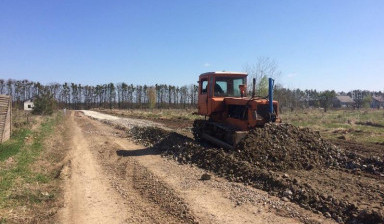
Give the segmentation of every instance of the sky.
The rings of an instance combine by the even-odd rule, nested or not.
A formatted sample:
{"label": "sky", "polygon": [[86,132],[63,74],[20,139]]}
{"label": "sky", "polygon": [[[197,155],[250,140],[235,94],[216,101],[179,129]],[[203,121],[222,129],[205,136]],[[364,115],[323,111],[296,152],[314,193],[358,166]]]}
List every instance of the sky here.
{"label": "sky", "polygon": [[283,0],[279,1],[235,0],[136,0],[107,1],[91,0],[24,0],[0,0],[0,79],[27,79],[47,84],[54,82],[72,82],[92,85],[111,82],[116,83],[120,82],[151,85],[157,83],[180,85],[196,83],[199,74],[209,71],[244,71],[246,65],[256,64],[259,57],[269,57],[277,62],[282,75],[277,78],[277,82],[288,88],[346,91],[357,89],[384,91],[384,0],[354,0]]}

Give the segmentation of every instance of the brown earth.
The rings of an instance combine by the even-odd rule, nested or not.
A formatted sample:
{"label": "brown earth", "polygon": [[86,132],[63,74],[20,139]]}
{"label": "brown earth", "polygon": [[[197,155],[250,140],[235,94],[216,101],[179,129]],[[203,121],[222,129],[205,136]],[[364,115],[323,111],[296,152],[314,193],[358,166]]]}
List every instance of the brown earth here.
{"label": "brown earth", "polygon": [[[245,183],[264,190],[297,203],[301,206],[316,212],[320,212],[341,222],[354,223],[383,223],[384,205],[383,145],[373,144],[359,144],[343,140],[337,140],[333,142],[336,146],[321,138],[319,134],[308,129],[301,130],[291,126],[288,131],[282,131],[278,136],[283,136],[276,145],[263,138],[263,134],[274,136],[273,132],[280,130],[272,128],[268,134],[259,131],[248,137],[248,143],[256,142],[255,145],[246,145],[246,139],[243,146],[233,153],[213,148],[207,148],[194,142],[190,139],[176,133],[168,133],[155,128],[141,128],[131,131],[131,137],[142,143],[152,145],[163,153],[175,159],[181,163],[192,163],[232,180]],[[167,126],[168,121],[158,120]],[[188,132],[188,127],[183,131]]]}
{"label": "brown earth", "polygon": [[380,157],[384,159],[384,145],[380,144],[366,143],[360,143],[352,141],[348,141],[340,139],[334,139],[336,140],[332,140],[332,143],[341,148],[347,151],[350,151],[362,156],[366,157],[377,156],[375,157]]}
{"label": "brown earth", "polygon": [[[137,136],[136,133],[140,133],[140,140],[157,139],[157,143],[154,143],[154,148],[182,163],[193,163],[205,169],[210,170],[230,180],[245,183],[254,187],[268,191],[271,194],[277,195],[297,203],[301,206],[316,212],[320,212],[327,216],[332,217],[339,222],[356,223],[383,223],[383,190],[384,182],[380,176],[374,178],[370,176],[363,175],[359,172],[355,170],[349,170],[336,167],[319,166],[315,169],[306,170],[298,166],[293,169],[288,169],[280,170],[280,165],[276,167],[275,171],[263,168],[256,164],[249,162],[250,159],[243,159],[241,152],[227,152],[221,149],[204,147],[196,143],[191,139],[176,133],[160,132],[151,130],[154,128],[136,128],[142,130],[138,131],[134,129],[130,132],[132,137]],[[150,138],[143,138],[143,136],[153,136]],[[280,164],[285,164],[280,160]],[[294,157],[287,156],[289,159]],[[254,161],[258,158],[253,157]],[[270,163],[267,167],[271,167]]]}
{"label": "brown earth", "polygon": [[231,182],[217,176],[213,173],[209,173],[210,180],[200,180],[202,175],[207,175],[206,170],[190,165],[181,165],[173,160],[164,159],[155,148],[149,148],[133,142],[127,138],[125,131],[89,118],[76,111],[76,115],[71,117],[69,124],[72,129],[70,161],[63,171],[62,176],[65,180],[65,206],[59,213],[59,221],[63,223],[206,223],[298,223],[302,222],[311,223],[332,223],[332,221],[302,208],[293,203],[284,201],[265,192],[243,184]]}

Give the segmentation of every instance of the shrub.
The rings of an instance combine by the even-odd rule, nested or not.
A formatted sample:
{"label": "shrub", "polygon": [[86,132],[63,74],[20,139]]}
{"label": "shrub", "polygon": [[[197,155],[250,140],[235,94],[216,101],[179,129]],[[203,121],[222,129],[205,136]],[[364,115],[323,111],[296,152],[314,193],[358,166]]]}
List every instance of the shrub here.
{"label": "shrub", "polygon": [[46,115],[51,115],[56,106],[56,103],[54,98],[50,91],[46,89],[42,89],[40,92],[40,93],[34,100],[34,107],[32,112],[33,114]]}

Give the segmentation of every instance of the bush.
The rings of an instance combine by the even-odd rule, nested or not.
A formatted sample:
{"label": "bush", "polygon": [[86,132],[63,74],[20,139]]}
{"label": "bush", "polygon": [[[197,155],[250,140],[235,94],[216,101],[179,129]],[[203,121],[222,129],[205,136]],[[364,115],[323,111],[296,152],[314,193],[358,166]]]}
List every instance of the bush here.
{"label": "bush", "polygon": [[34,99],[34,107],[32,112],[33,114],[46,115],[50,115],[52,114],[54,109],[55,109],[56,103],[54,98],[50,91],[46,90],[42,90],[38,96]]}

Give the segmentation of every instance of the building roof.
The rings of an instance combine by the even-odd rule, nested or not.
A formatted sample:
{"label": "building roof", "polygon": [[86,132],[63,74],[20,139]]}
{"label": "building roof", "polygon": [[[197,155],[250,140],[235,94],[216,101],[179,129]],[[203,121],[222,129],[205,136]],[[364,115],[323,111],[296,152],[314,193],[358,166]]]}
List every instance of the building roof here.
{"label": "building roof", "polygon": [[384,102],[384,96],[372,96],[373,99],[379,102]]}
{"label": "building roof", "polygon": [[341,96],[336,96],[337,101],[338,100],[342,103],[355,103],[353,99],[349,96],[343,96],[339,95]]}

